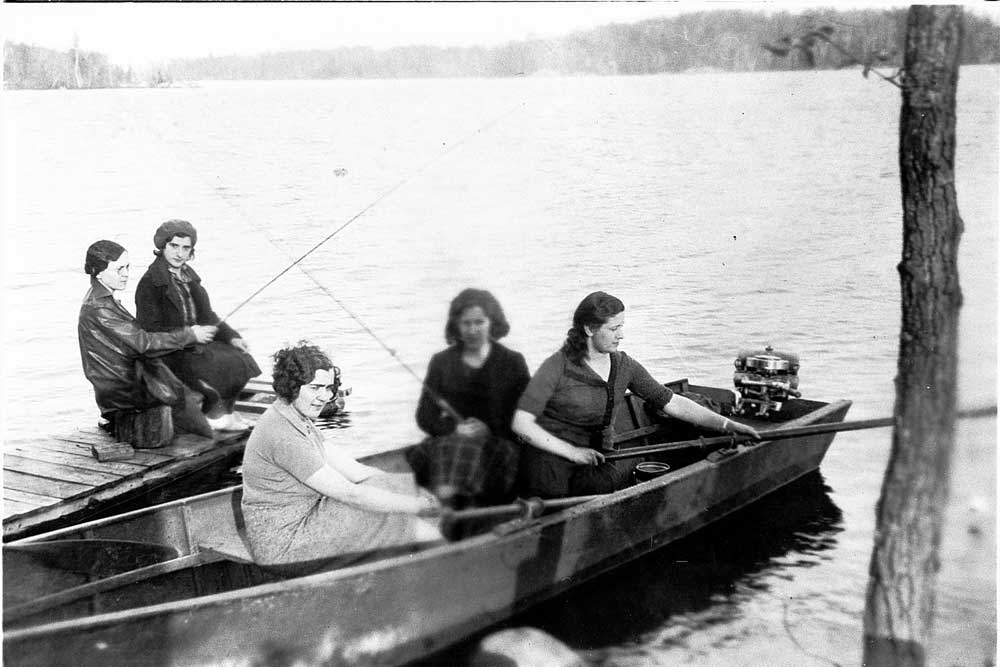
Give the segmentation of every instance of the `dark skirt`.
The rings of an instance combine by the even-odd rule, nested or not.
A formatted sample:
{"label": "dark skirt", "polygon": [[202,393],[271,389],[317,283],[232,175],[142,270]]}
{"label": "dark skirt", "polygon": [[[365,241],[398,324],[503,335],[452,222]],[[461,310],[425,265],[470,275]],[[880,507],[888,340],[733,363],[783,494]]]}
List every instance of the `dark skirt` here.
{"label": "dark skirt", "polygon": [[519,475],[519,492],[522,497],[556,498],[571,496],[609,493],[629,486],[632,482],[632,470],[638,459],[632,459],[609,461],[596,466],[588,466],[576,464],[564,458],[531,446],[525,446],[521,459]]}
{"label": "dark skirt", "polygon": [[453,434],[443,436],[429,437],[407,452],[407,459],[414,472],[418,484],[433,491],[446,486],[453,488],[459,504],[487,505],[503,503],[513,500],[518,467],[519,446],[506,439],[491,435],[484,438],[466,438]]}
{"label": "dark skirt", "polygon": [[229,405],[234,401],[249,380],[261,374],[260,368],[250,355],[227,343],[214,341],[206,345],[200,345],[167,355],[164,360],[174,373],[187,385],[205,396],[203,410],[207,412],[220,400]]}

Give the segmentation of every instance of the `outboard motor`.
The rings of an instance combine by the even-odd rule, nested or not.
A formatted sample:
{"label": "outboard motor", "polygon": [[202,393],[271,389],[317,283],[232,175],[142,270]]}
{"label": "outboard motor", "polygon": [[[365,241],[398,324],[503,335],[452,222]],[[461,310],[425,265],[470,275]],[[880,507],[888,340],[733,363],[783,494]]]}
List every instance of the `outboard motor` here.
{"label": "outboard motor", "polygon": [[793,397],[800,397],[801,393],[797,390],[798,382],[799,359],[796,354],[777,352],[769,345],[763,350],[753,351],[741,350],[735,361],[734,385],[741,398],[737,412],[746,416],[764,417],[781,411],[783,404]]}

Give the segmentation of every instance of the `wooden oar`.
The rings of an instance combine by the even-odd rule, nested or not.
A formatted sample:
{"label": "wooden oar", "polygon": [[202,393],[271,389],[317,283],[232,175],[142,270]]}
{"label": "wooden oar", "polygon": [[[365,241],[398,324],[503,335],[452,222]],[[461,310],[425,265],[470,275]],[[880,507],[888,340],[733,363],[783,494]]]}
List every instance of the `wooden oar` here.
{"label": "wooden oar", "polygon": [[546,499],[534,498],[521,500],[515,503],[459,510],[444,510],[441,514],[442,521],[458,521],[476,519],[501,517],[513,515],[522,515],[526,517],[535,517],[547,510],[561,509],[579,504],[603,497],[602,493],[595,495],[574,496],[562,498]]}
{"label": "wooden oar", "polygon": [[[756,442],[751,436],[730,434],[722,436],[708,437],[644,446],[624,448],[613,453],[605,454],[605,460],[632,458],[649,454],[685,449],[698,448],[709,450],[751,442]],[[883,418],[842,422],[824,423],[760,432],[761,440],[774,440],[815,435],[894,426],[896,422],[895,418]],[[956,416],[960,418],[978,418],[996,415],[996,406],[987,407],[958,412]],[[621,435],[633,437],[647,433],[636,433],[646,429],[638,429]]]}

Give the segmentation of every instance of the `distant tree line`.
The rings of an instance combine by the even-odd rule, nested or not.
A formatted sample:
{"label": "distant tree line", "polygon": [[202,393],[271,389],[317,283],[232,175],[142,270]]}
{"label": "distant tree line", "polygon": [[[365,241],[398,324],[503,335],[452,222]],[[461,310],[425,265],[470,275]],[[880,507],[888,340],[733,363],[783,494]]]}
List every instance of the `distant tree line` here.
{"label": "distant tree line", "polygon": [[111,63],[105,54],[83,51],[75,47],[67,51],[60,51],[17,43],[4,42],[4,86],[11,89],[104,88],[136,84],[136,78],[131,68],[124,69]]}
{"label": "distant tree line", "polygon": [[[728,71],[782,70],[809,67],[828,69],[854,65],[873,50],[884,55],[878,66],[901,67],[907,9],[892,10],[813,11],[797,14],[784,12],[771,14],[736,10],[700,12],[630,24],[613,24],[551,40],[534,39],[493,47],[446,48],[426,46],[410,46],[381,50],[359,47],[272,53],[250,56],[218,56],[172,61],[168,67],[176,79],[287,79],[477,77],[502,77],[539,74],[644,74],[706,69]],[[962,64],[1000,63],[1000,26],[986,18],[967,14]],[[830,37],[841,49],[820,42],[808,50],[796,49],[791,58],[766,47],[823,25],[833,29]]]}
{"label": "distant tree line", "polygon": [[[533,39],[492,47],[454,47],[410,46],[381,50],[359,47],[267,53],[253,56],[214,56],[170,61],[147,77],[148,85],[167,85],[173,80],[255,80],[367,78],[502,77],[544,74],[645,74],[702,70],[739,71],[781,70],[811,67],[830,69],[863,63],[869,54],[878,54],[876,66],[901,67],[907,9],[838,11],[819,9],[796,14],[785,12],[770,14],[736,10],[700,12],[630,24],[612,24],[554,39]],[[75,50],[60,52],[17,44],[5,44],[4,76],[8,88],[92,87],[136,84],[134,73],[109,65],[104,55]],[[1000,63],[1000,27],[988,19],[966,13],[962,64]],[[800,37],[820,29],[828,39],[803,45]]]}

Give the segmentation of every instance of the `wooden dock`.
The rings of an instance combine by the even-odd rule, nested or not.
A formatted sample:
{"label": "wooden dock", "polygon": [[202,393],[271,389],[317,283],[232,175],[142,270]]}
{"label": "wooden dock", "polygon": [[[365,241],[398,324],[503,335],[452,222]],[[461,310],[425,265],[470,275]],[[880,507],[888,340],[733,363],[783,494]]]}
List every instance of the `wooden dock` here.
{"label": "wooden dock", "polygon": [[[95,425],[68,433],[50,436],[22,444],[9,444],[4,448],[2,517],[4,542],[93,518],[188,476],[216,465],[240,462],[246,441],[246,433],[218,433],[214,439],[187,434],[176,437],[169,446],[155,449],[137,449],[129,459],[99,462],[90,449],[96,444],[114,442],[114,438]],[[254,421],[274,398],[273,390],[263,380],[248,384],[245,399],[238,402],[237,409],[248,420]]]}

